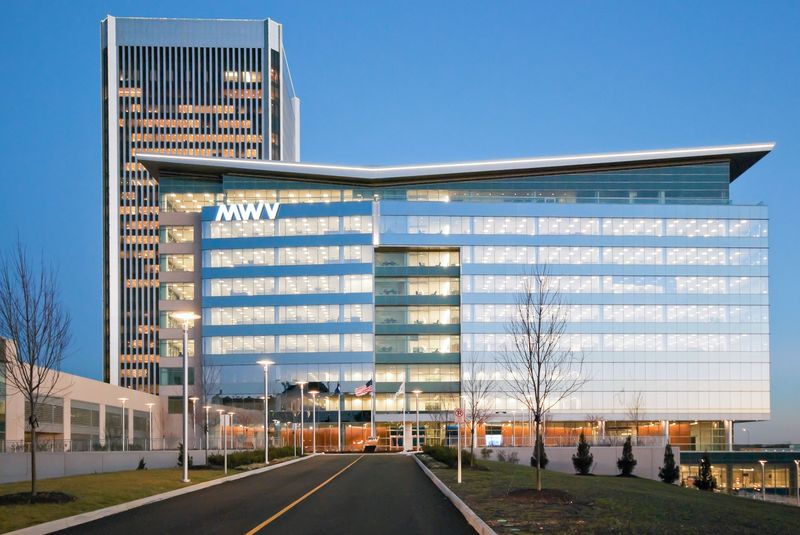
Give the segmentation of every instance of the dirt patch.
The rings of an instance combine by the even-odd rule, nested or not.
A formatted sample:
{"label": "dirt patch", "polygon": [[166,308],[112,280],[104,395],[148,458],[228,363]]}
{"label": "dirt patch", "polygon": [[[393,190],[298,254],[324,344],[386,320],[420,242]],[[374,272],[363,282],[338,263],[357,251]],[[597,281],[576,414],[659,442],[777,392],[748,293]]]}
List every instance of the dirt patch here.
{"label": "dirt patch", "polygon": [[575,503],[575,499],[573,495],[565,491],[557,489],[542,489],[542,491],[537,491],[534,489],[517,489],[512,491],[508,495],[508,499],[518,502],[564,505],[570,505]]}
{"label": "dirt patch", "polygon": [[[38,492],[35,497],[32,503],[52,503],[61,504],[70,502],[76,500],[76,497],[62,492]],[[31,503],[30,492],[22,492],[18,493],[0,495],[0,506],[5,505],[14,505]]]}

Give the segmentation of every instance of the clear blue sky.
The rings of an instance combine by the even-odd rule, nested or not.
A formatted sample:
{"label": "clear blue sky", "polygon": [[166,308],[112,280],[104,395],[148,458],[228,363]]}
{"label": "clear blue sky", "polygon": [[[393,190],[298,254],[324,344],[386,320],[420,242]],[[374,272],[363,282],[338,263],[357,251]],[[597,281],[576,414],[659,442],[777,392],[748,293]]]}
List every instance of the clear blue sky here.
{"label": "clear blue sky", "polygon": [[66,302],[74,317],[75,339],[67,370],[98,378],[101,370],[101,231],[99,21],[108,13],[119,16],[222,18],[272,18],[284,24],[285,43],[297,92],[303,101],[302,154],[304,161],[376,164],[425,162],[771,141],[779,143],[775,151],[733,184],[733,199],[745,203],[762,201],[770,205],[770,272],[773,422],[751,425],[752,440],[800,441],[800,356],[798,342],[800,184],[796,176],[800,138],[800,12],[799,2],[674,2],[654,7],[652,2],[533,3],[358,2],[192,1],[185,4],[137,0],[126,2],[14,2],[5,4],[0,50],[0,148],[1,164],[0,246],[7,248],[17,235],[59,267]]}

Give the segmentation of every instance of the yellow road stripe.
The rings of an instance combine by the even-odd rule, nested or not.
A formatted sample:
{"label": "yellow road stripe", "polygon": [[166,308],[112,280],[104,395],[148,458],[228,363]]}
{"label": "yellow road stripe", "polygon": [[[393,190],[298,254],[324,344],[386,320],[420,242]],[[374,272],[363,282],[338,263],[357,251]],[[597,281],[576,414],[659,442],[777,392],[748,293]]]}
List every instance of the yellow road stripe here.
{"label": "yellow road stripe", "polygon": [[246,533],[245,535],[253,535],[287,512],[301,502],[322,488],[349,468],[365,456],[362,455],[316,487],[308,492],[285,507]]}

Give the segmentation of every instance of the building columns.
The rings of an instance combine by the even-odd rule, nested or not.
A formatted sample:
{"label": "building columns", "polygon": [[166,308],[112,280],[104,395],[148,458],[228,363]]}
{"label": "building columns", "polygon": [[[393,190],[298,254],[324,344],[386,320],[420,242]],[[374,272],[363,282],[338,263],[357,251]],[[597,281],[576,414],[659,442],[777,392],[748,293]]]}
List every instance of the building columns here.
{"label": "building columns", "polygon": [[62,451],[71,451],[72,447],[71,442],[71,399],[64,397],[62,401],[62,409],[63,413],[62,418],[62,436],[63,444]]}
{"label": "building columns", "polygon": [[100,446],[104,448],[106,444],[106,405],[102,403],[99,406],[99,424],[98,428],[99,442]]}
{"label": "building columns", "polygon": [[734,422],[731,420],[725,420],[726,436],[726,447],[727,451],[733,451],[733,432]]}

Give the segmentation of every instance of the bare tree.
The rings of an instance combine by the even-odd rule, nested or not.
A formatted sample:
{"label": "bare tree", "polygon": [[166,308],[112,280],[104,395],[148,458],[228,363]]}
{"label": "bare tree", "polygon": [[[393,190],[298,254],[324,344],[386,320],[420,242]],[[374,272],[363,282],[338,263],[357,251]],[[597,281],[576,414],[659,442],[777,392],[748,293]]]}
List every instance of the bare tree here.
{"label": "bare tree", "polygon": [[465,415],[470,431],[470,466],[474,466],[474,450],[476,439],[477,427],[484,424],[492,413],[490,395],[493,388],[494,381],[488,378],[483,364],[471,359],[466,365],[462,378],[462,391]]}
{"label": "bare tree", "polygon": [[639,446],[639,432],[640,422],[643,416],[644,406],[644,397],[642,393],[637,391],[638,392],[633,393],[627,407],[627,413],[628,417],[634,426],[635,432],[635,444]]}
{"label": "bare tree", "polygon": [[582,354],[574,352],[568,347],[564,338],[568,320],[569,309],[564,303],[556,281],[550,277],[546,266],[537,266],[531,276],[525,278],[522,290],[517,297],[513,314],[507,325],[507,333],[510,339],[499,360],[507,373],[506,378],[509,394],[530,410],[533,417],[536,436],[536,489],[541,491],[541,428],[545,415],[582,387],[587,380],[583,373],[584,358]]}
{"label": "bare tree", "polygon": [[61,366],[70,342],[71,320],[69,313],[62,306],[55,270],[46,266],[43,261],[35,267],[19,239],[14,249],[4,256],[0,265],[0,336],[8,339],[10,347],[0,354],[0,363],[5,370],[6,381],[21,393],[29,408],[28,426],[31,434],[31,502],[35,498],[37,490],[36,477],[37,413],[50,397],[58,391]]}

